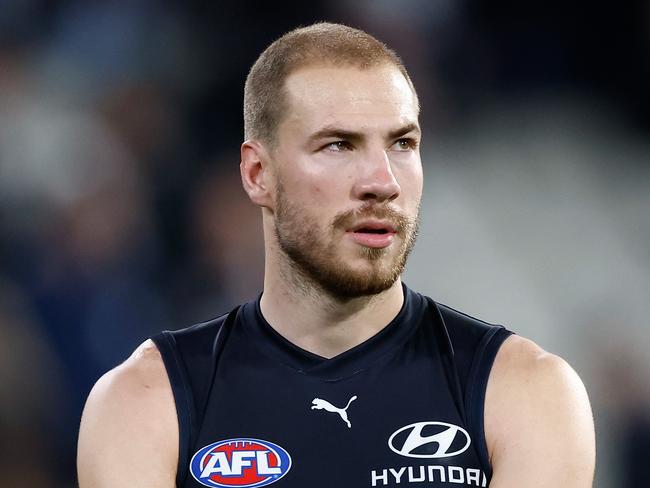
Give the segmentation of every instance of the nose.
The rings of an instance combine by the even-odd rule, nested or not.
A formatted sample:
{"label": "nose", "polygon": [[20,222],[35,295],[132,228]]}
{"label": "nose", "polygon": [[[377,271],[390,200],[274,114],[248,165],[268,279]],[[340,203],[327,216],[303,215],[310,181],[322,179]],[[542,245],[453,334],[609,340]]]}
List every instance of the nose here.
{"label": "nose", "polygon": [[374,200],[381,202],[394,200],[399,196],[401,189],[392,169],[391,163],[386,152],[382,151],[363,159],[360,163],[359,175],[353,190],[356,198],[363,201]]}

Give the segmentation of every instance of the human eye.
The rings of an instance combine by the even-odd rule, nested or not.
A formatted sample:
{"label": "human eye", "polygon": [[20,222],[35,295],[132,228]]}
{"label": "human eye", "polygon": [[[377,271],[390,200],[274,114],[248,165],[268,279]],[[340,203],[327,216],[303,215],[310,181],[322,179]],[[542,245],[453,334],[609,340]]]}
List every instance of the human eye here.
{"label": "human eye", "polygon": [[326,144],[323,149],[335,152],[342,152],[351,150],[352,148],[351,144],[347,141],[343,140],[340,140],[332,142]]}
{"label": "human eye", "polygon": [[415,149],[418,145],[418,141],[413,138],[400,138],[391,146],[391,150],[392,149],[399,151],[407,151]]}

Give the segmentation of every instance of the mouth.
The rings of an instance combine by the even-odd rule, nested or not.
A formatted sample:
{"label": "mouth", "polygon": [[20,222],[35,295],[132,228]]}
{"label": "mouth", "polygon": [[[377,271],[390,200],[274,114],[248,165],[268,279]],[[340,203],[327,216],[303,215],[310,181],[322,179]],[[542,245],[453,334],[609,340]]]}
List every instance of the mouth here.
{"label": "mouth", "polygon": [[359,223],[347,231],[347,235],[351,237],[353,241],[362,246],[374,248],[384,248],[391,245],[397,232],[396,227],[389,222],[375,221],[365,221]]}
{"label": "mouth", "polygon": [[373,221],[365,221],[359,223],[347,232],[374,234],[394,234],[398,232],[395,227],[391,222]]}

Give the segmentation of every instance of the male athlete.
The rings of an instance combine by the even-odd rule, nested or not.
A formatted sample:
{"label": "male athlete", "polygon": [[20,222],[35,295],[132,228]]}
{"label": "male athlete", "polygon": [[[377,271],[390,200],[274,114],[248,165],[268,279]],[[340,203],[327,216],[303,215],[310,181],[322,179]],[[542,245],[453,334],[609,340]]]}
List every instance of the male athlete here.
{"label": "male athlete", "polygon": [[78,465],[80,488],[261,487],[271,485],[278,488],[452,487],[459,486],[584,488],[592,485],[595,452],[593,423],[586,391],[577,375],[563,360],[544,351],[530,341],[446,307],[407,288],[399,279],[416,236],[423,181],[420,153],[419,103],[413,84],[397,55],[367,33],[339,25],[320,23],[288,33],[268,47],[253,66],[244,87],[245,142],[241,145],[241,175],[245,192],[262,211],[265,242],[265,276],[262,296],[216,319],[180,331],[165,332],[143,343],[128,360],[101,378],[91,392],[80,425]]}

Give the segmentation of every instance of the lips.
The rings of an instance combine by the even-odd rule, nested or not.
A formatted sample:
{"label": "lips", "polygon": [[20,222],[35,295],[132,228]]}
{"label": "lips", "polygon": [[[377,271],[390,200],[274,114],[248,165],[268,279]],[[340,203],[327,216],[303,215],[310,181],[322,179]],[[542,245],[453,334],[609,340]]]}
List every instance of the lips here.
{"label": "lips", "polygon": [[395,227],[391,222],[382,221],[367,220],[358,223],[347,232],[361,233],[382,234],[394,234],[397,232]]}
{"label": "lips", "polygon": [[354,242],[363,246],[374,248],[383,248],[388,247],[392,243],[397,232],[396,228],[391,222],[372,220],[366,220],[358,223],[347,231],[347,235],[351,237]]}

